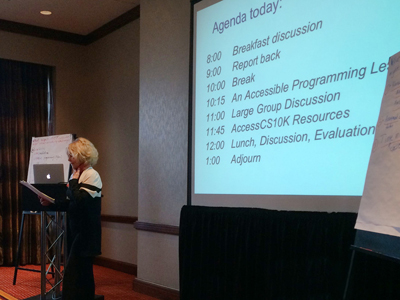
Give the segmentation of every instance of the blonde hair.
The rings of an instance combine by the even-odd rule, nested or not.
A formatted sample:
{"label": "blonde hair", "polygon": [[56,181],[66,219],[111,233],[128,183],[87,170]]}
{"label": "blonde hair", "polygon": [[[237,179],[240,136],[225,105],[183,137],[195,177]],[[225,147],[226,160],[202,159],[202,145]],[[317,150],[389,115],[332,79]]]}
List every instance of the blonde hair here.
{"label": "blonde hair", "polygon": [[88,140],[84,138],[77,138],[77,139],[68,145],[67,152],[68,155],[72,155],[73,157],[77,158],[80,163],[86,163],[86,162],[93,166],[97,163],[98,159],[98,152],[94,145]]}

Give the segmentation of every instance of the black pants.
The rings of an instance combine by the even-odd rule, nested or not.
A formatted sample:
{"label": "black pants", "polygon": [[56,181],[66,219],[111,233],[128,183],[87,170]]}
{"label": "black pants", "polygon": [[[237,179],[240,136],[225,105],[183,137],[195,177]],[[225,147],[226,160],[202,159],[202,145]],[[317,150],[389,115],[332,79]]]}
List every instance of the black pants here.
{"label": "black pants", "polygon": [[94,257],[83,257],[79,255],[77,250],[73,245],[69,256],[64,275],[63,281],[62,296],[62,300],[93,300],[95,296],[95,287],[93,271],[93,267]]}

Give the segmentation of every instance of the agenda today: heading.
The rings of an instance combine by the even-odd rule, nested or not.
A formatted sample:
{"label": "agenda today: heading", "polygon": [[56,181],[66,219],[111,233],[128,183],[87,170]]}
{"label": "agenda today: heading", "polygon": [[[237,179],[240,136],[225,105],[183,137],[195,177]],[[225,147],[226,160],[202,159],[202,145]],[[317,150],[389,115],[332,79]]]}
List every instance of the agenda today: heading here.
{"label": "agenda today: heading", "polygon": [[[216,31],[221,34],[225,31],[224,30],[247,21],[247,17],[246,13],[239,12],[237,16],[226,20],[221,22],[214,22],[212,33],[214,34]],[[251,8],[249,13],[250,19],[254,19],[260,16],[266,15],[270,13],[275,14],[279,8],[283,7],[278,5],[281,0],[276,0],[278,1],[268,3],[264,2],[262,6],[258,8]]]}

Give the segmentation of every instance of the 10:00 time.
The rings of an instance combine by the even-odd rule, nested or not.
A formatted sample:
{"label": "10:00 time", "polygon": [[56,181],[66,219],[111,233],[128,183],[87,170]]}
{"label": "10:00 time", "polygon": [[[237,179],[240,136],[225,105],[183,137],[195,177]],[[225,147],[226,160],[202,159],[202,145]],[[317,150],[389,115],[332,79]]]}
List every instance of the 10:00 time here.
{"label": "10:00 time", "polygon": [[225,80],[221,80],[223,81],[219,81],[216,83],[212,83],[207,85],[207,92],[212,92],[222,90],[225,88],[226,84]]}

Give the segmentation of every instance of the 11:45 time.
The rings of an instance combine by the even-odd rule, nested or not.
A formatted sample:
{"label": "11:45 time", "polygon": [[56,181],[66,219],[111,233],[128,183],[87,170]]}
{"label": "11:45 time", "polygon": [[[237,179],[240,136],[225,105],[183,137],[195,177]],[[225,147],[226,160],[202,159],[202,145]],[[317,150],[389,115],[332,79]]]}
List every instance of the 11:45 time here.
{"label": "11:45 time", "polygon": [[225,125],[221,125],[223,126],[213,127],[211,127],[207,128],[206,133],[207,131],[207,136],[219,135],[223,135],[225,131]]}

